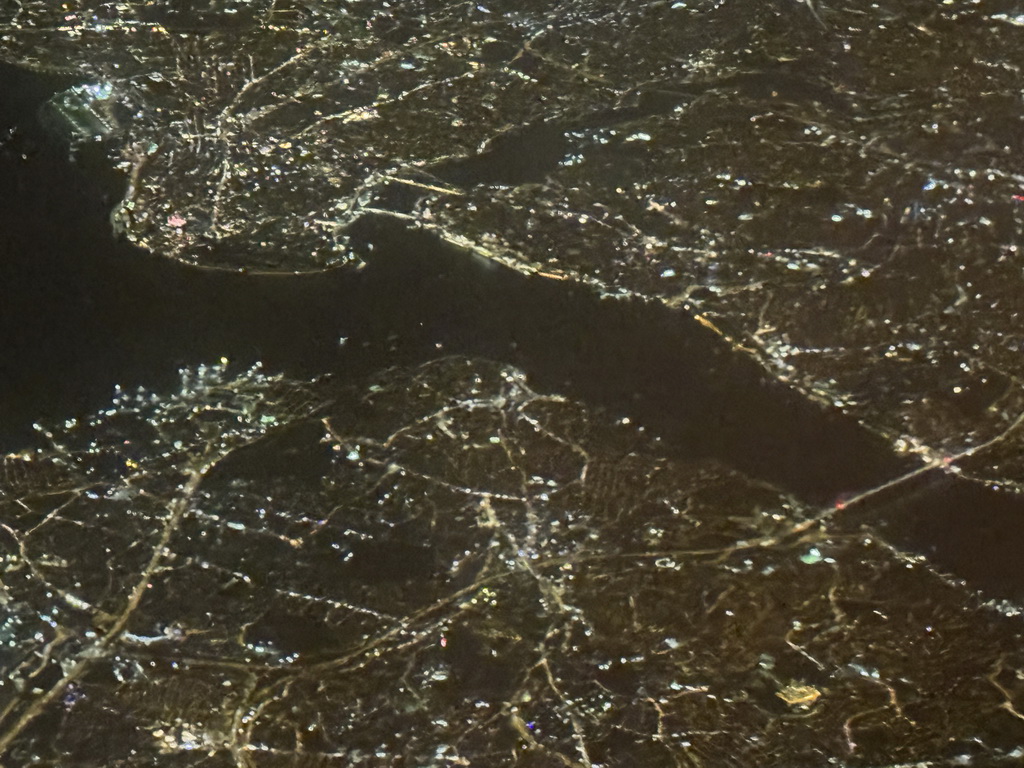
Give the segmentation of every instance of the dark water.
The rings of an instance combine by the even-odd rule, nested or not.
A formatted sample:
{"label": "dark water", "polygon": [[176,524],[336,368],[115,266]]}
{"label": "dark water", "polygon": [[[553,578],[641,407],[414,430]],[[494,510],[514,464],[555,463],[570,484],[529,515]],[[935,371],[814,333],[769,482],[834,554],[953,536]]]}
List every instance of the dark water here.
{"label": "dark water", "polygon": [[[77,82],[0,64],[0,451],[46,444],[32,425],[80,421],[57,433],[86,470],[54,463],[59,481],[7,459],[0,507],[10,568],[3,576],[0,664],[10,674],[1,698],[6,765],[784,765],[1011,764],[1020,757],[1020,628],[1013,606],[1024,600],[1024,500],[995,483],[972,480],[894,449],[892,440],[783,380],[685,307],[639,298],[612,298],[554,273],[525,275],[387,215],[364,215],[346,234],[367,266],[312,274],[264,274],[193,267],[131,245],[113,233],[109,213],[125,194],[126,178],[111,170],[102,141],[71,150],[65,137],[40,120],[43,102]],[[440,164],[432,178],[463,187],[534,184],[572,147],[564,125],[544,125],[506,137],[471,159]],[[180,383],[178,370],[223,359],[237,372],[255,363],[296,382],[329,374],[328,397],[297,418],[288,397],[261,381],[194,383],[195,409],[140,401],[103,417],[117,387],[171,393]],[[740,95],[844,108],[843,99],[779,68],[727,80]],[[208,411],[228,456],[192,487],[174,462],[215,442],[197,415]],[[698,90],[648,94],[614,119],[670,114]],[[402,189],[374,200],[389,212],[416,209]],[[176,559],[145,566],[164,530]],[[148,597],[122,608],[141,572]],[[249,439],[250,418],[281,430]]]}
{"label": "dark water", "polygon": [[[5,252],[2,280],[4,399],[0,402],[4,449],[18,450],[33,438],[32,423],[83,416],[107,404],[115,385],[159,388],[174,380],[177,368],[225,357],[244,366],[261,360],[269,370],[303,378],[327,371],[354,382],[390,366],[420,363],[443,353],[486,357],[519,365],[540,389],[562,392],[636,420],[663,438],[673,455],[714,457],[819,505],[880,485],[916,467],[913,460],[892,454],[885,442],[836,410],[824,408],[774,380],[684,313],[639,300],[599,299],[592,290],[483,263],[436,240],[383,222],[368,221],[356,234],[373,252],[364,271],[309,275],[251,275],[183,267],[113,238],[108,219],[110,207],[123,193],[123,179],[105,170],[96,148],[85,147],[75,165],[62,137],[38,125],[38,109],[65,81],[52,81],[5,65],[7,141],[4,146]],[[1016,564],[1017,546],[1024,542],[1024,505],[1001,494],[954,481],[960,492],[929,494],[916,514],[908,509],[894,527],[913,531],[905,541],[1000,594],[1024,595],[1024,572]]]}

